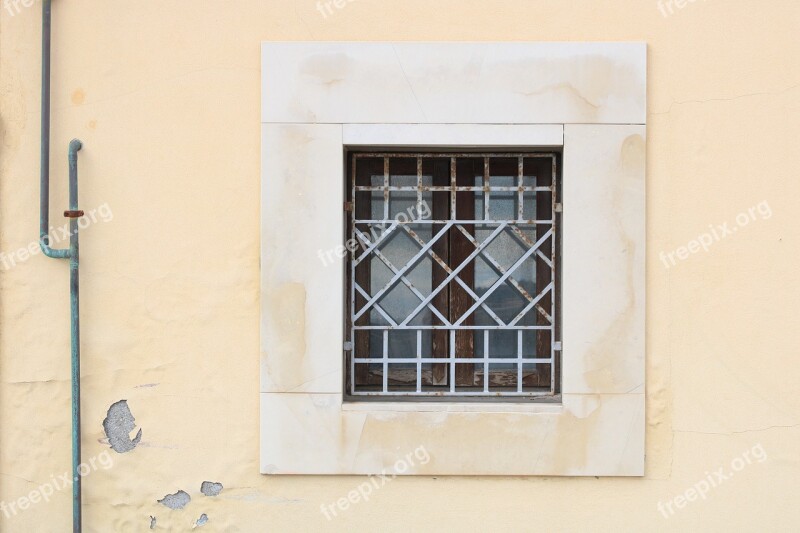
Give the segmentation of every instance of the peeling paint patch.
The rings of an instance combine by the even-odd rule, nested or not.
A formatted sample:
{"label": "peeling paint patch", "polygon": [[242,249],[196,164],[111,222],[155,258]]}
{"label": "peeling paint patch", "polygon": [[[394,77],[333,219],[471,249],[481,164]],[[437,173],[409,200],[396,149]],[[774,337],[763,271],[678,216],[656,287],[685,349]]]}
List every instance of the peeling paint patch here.
{"label": "peeling paint patch", "polygon": [[180,490],[173,494],[168,494],[161,499],[156,501],[174,510],[183,508],[192,500],[189,494],[182,490]]}
{"label": "peeling paint patch", "polygon": [[153,530],[156,526],[156,517],[155,517],[151,515],[150,518],[150,524],[149,529]]}
{"label": "peeling paint patch", "polygon": [[135,420],[127,404],[127,400],[123,399],[111,405],[103,422],[103,427],[109,441],[111,448],[118,453],[124,453],[133,450],[141,440],[142,434],[141,427],[132,441],[129,434],[135,427]]}
{"label": "peeling paint patch", "polygon": [[201,491],[204,495],[209,496],[216,496],[220,493],[223,488],[223,484],[216,482],[204,481],[201,485]]}
{"label": "peeling paint patch", "polygon": [[136,385],[135,388],[147,388],[154,387],[159,385],[159,383],[148,383],[144,384]]}
{"label": "peeling paint patch", "polygon": [[206,514],[204,513],[203,513],[196,522],[193,528],[200,527],[204,525],[208,522],[208,518]]}

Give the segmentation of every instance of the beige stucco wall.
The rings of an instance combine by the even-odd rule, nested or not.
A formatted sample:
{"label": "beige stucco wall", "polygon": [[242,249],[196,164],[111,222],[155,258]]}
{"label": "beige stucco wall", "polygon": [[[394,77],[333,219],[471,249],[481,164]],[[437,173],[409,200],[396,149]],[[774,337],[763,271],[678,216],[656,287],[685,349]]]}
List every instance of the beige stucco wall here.
{"label": "beige stucco wall", "polygon": [[[126,398],[144,437],[137,448],[84,478],[84,531],[143,531],[156,515],[159,530],[185,531],[205,512],[209,531],[370,530],[469,530],[662,531],[797,530],[796,494],[800,486],[800,368],[796,330],[799,182],[800,5],[792,0],[696,0],[663,17],[655,0],[609,0],[604,2],[357,0],[323,18],[313,0],[112,2],[56,0],[54,14],[52,222],[61,223],[66,201],[66,145],[75,135],[85,142],[80,157],[81,208],[88,211],[106,204],[113,214],[82,232],[83,457],[86,461],[108,450],[101,424],[111,403]],[[648,42],[647,473],[645,479],[545,478],[403,478],[392,481],[329,521],[320,511],[364,482],[358,477],[269,477],[258,474],[260,45],[261,40],[635,40]],[[25,260],[17,254],[0,271],[0,501],[17,500],[68,470],[70,459],[67,263],[36,255]],[[0,5],[0,249],[8,255],[36,240],[38,229],[40,2],[13,14]],[[70,528],[70,490],[0,520],[1,531],[61,531]],[[736,216],[756,206],[745,226],[674,265],[659,259],[719,225],[737,226]],[[722,467],[726,473],[743,464],[746,451],[757,458],[730,477],[666,518],[657,509]],[[185,510],[170,510],[155,501],[182,488],[193,497]],[[222,482],[226,489],[213,499],[198,492],[203,480]]]}

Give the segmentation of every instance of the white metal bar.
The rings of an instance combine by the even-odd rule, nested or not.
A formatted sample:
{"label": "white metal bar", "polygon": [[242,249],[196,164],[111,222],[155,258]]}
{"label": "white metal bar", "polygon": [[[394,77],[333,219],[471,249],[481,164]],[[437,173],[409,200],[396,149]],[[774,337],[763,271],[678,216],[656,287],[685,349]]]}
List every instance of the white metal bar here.
{"label": "white metal bar", "polygon": [[457,185],[456,174],[456,158],[451,156],[450,163],[450,182],[451,186],[450,203],[450,220],[457,220],[456,209],[456,193],[455,193]]}
{"label": "white metal bar", "polygon": [[535,306],[536,310],[550,323],[554,322],[552,317],[541,305],[537,303]]}
{"label": "white metal bar", "polygon": [[423,200],[422,189],[423,184],[422,173],[422,165],[423,161],[421,157],[417,157],[417,215],[415,218],[418,218],[420,213],[422,212],[422,204]]}
{"label": "white metal bar", "polygon": [[[376,303],[374,306],[376,309],[391,326],[397,326],[397,324],[390,315],[389,315]],[[353,285],[358,291],[365,299],[369,299],[369,294],[353,280]]]}
{"label": "white metal bar", "polygon": [[[350,393],[355,394],[355,360],[356,354],[355,321],[350,319],[350,338],[352,349],[349,356],[350,358]],[[352,161],[351,178],[351,193],[352,209],[350,213],[351,230],[355,232],[356,208],[356,187],[357,165],[354,157]],[[350,315],[352,316],[355,310],[355,301],[356,269],[355,257],[356,251],[351,252],[350,273],[350,278],[351,282],[350,293]]]}
{"label": "white metal bar", "polygon": [[449,344],[450,358],[450,374],[449,378],[450,390],[451,393],[455,393],[456,369],[455,338],[456,330],[450,330],[450,340]]}
{"label": "white metal bar", "polygon": [[[517,225],[553,225],[553,219],[544,220],[534,219],[518,221],[512,219],[498,220],[455,219],[421,219],[404,221],[375,219],[356,219],[356,223],[361,224],[384,224],[390,222],[394,225],[438,224],[442,224],[450,222],[458,224],[481,226],[488,226],[503,223],[513,223]],[[385,233],[388,233],[388,228]]]}
{"label": "white metal bar", "polygon": [[416,390],[418,393],[421,392],[422,362],[422,330],[417,330],[417,345],[416,350],[417,356],[416,369],[417,367],[416,384]]}
{"label": "white metal bar", "polygon": [[483,362],[484,370],[484,385],[483,389],[485,393],[489,392],[489,330],[484,330],[483,340],[484,344],[484,364]]}
{"label": "white metal bar", "polygon": [[[517,192],[521,190],[525,192],[548,192],[552,189],[548,186],[489,186],[488,189],[493,192]],[[424,191],[437,192],[450,192],[454,190],[460,192],[483,192],[487,187],[471,185],[470,186],[460,185],[456,185],[454,189],[453,186],[434,186],[430,186],[424,187]],[[391,192],[416,192],[419,188],[416,186],[403,186],[391,185],[387,189]],[[385,191],[387,188],[382,186],[356,186],[356,191]]]}
{"label": "white metal bar", "polygon": [[517,185],[519,190],[518,191],[517,220],[523,220],[524,216],[523,202],[524,198],[523,187],[524,174],[523,163],[524,159],[520,156],[518,159],[518,181]]}
{"label": "white metal bar", "polygon": [[[527,246],[532,246],[533,244],[530,239],[515,226],[510,226],[510,227],[514,235]],[[553,267],[553,262],[548,259],[540,249],[537,249],[536,256],[544,260],[547,265],[552,269]],[[550,322],[552,322],[552,317],[540,306],[536,304],[536,310]],[[521,314],[522,315],[527,314],[527,309]],[[514,281],[513,278],[510,278],[513,285]],[[555,230],[552,234],[555,235]]]}
{"label": "white metal bar", "polygon": [[553,287],[553,282],[552,282],[542,290],[542,292],[537,295],[508,325],[514,325],[526,314],[527,314],[531,307],[535,306]]}
{"label": "white metal bar", "polygon": [[382,360],[383,364],[383,369],[382,384],[383,392],[388,392],[388,330],[383,332],[383,356]]}
{"label": "white metal bar", "polygon": [[[416,296],[421,300],[424,300],[424,296],[411,282],[407,277],[401,275],[401,280],[412,292]],[[396,275],[399,271],[377,248],[373,253]],[[451,324],[439,311],[434,305],[430,304],[429,307],[436,316],[445,324]],[[392,325],[398,325],[393,320],[389,320]],[[373,307],[378,307],[377,303],[373,304]],[[369,294],[364,298],[369,299]]]}
{"label": "white metal bar", "polygon": [[[441,185],[435,186],[423,186],[423,192],[449,192],[453,191],[462,192],[482,192],[488,188],[492,192],[548,192],[551,190],[549,186],[507,186],[495,185],[491,186],[463,185]],[[415,192],[420,189],[416,186],[400,185],[391,185],[387,187],[369,185],[371,186],[357,185],[356,192],[365,192],[369,191],[376,192],[382,192],[386,190],[393,192]]]}
{"label": "white metal bar", "polygon": [[390,209],[389,211],[390,196],[389,189],[390,181],[389,174],[390,170],[389,157],[384,157],[384,219],[387,220],[390,218],[389,215]]}
{"label": "white metal bar", "polygon": [[523,387],[523,369],[522,365],[523,347],[522,349],[523,341],[523,333],[521,330],[517,332],[517,391],[522,393]]}
{"label": "white metal bar", "polygon": [[495,282],[467,312],[452,325],[458,326],[481,304],[498,288],[502,285],[509,276],[539,247],[550,234],[552,230],[550,230],[534,244],[534,248],[530,249],[513,264],[508,271]]}
{"label": "white metal bar", "polygon": [[[463,262],[447,276],[439,286],[412,312],[410,316],[413,317],[431,300],[464,268],[479,254],[482,249],[486,247],[497,234],[502,231],[506,224],[507,223],[501,223],[479,247],[468,256],[464,262]],[[400,324],[401,326],[408,325],[409,317]],[[457,323],[453,325],[459,325]]]}
{"label": "white metal bar", "polygon": [[415,329],[442,330],[448,330],[452,329],[463,330],[474,329],[478,330],[487,329],[530,330],[548,330],[552,328],[552,325],[535,325],[529,326],[507,325],[503,326],[497,325],[414,325],[405,326],[401,325],[394,326],[372,325],[366,325],[362,326],[354,326],[358,330],[366,330],[373,329],[377,330],[390,329],[404,330]]}
{"label": "white metal bar", "polygon": [[396,152],[386,152],[372,153],[360,152],[353,154],[355,158],[399,158],[417,157],[428,158],[461,157],[492,157],[503,158],[514,157],[537,158],[552,158],[556,152],[499,152],[495,153],[487,152],[476,153],[466,152],[461,153],[451,152],[428,152],[418,153]]}
{"label": "white metal bar", "polygon": [[[506,274],[506,270],[487,252],[485,251],[480,255],[490,263],[501,276]],[[520,293],[529,303],[532,299],[532,296],[513,278],[509,276],[508,280]],[[480,243],[471,235],[461,226],[456,226],[475,247]],[[512,228],[514,226],[508,226]]]}
{"label": "white metal bar", "polygon": [[489,157],[484,157],[484,176],[483,181],[484,199],[484,217],[483,215],[484,220],[488,220],[490,218],[489,214],[490,212],[489,208],[491,187],[490,186],[490,168]]}
{"label": "white metal bar", "polygon": [[[369,256],[372,251],[380,244],[387,239],[390,234],[399,226],[398,221],[394,221],[389,228],[382,232],[378,238],[365,250],[363,254],[354,261],[354,266],[357,266],[362,261]],[[371,221],[355,220],[353,228],[354,232],[359,231],[355,227],[355,223],[366,224],[372,224],[385,223],[385,221]]]}
{"label": "white metal bar", "polygon": [[[537,292],[544,292],[539,290],[539,269],[536,263],[536,257],[544,257],[545,253],[540,250],[536,250],[536,256],[533,261],[534,265],[533,270],[534,287]],[[534,218],[539,216],[539,190],[534,194],[533,203],[533,214]],[[540,333],[537,331],[533,344],[533,349],[534,355],[539,355],[538,351],[539,337]],[[540,174],[537,167],[537,171],[534,177],[534,185],[538,186],[541,179]],[[539,227],[534,225],[533,228],[533,238],[536,239],[539,237]],[[527,237],[521,230],[518,235],[523,239],[527,240]],[[550,212],[550,219],[555,220],[556,216],[555,212]],[[529,310],[523,309],[519,316],[525,316]],[[552,341],[553,335],[553,329],[550,329],[550,338]],[[550,369],[550,374],[553,375],[553,368],[551,364]],[[537,306],[537,312],[542,306]]]}
{"label": "white metal bar", "polygon": [[[409,364],[418,362],[436,364],[450,363],[450,358],[446,361],[442,358],[426,358],[407,357],[403,358],[391,358],[391,363],[400,363]],[[383,357],[375,358],[356,358],[355,361],[360,364],[365,363],[383,363]],[[550,358],[529,358],[524,360],[525,363],[550,364]],[[497,358],[489,361],[497,364],[504,363],[513,363],[517,361],[517,357],[511,357],[507,358]],[[456,357],[453,361],[460,364],[465,363],[473,363],[480,362],[480,359],[472,358],[462,358]]]}
{"label": "white metal bar", "polygon": [[[442,258],[431,249],[427,250],[430,256],[449,274],[453,271]],[[456,276],[454,279],[465,291],[473,300],[477,300],[479,297],[460,277]],[[501,326],[506,325],[489,306],[483,305],[482,307],[487,313],[492,318]],[[419,238],[417,234],[405,226],[403,228],[409,235],[413,239],[419,244],[424,246],[425,242]],[[461,226],[457,226],[462,232],[466,231]],[[477,241],[473,243],[477,246]],[[449,324],[449,321],[443,321],[445,322]],[[465,234],[470,235],[467,231]]]}
{"label": "white metal bar", "polygon": [[[421,258],[434,243],[448,230],[452,223],[447,223],[413,258],[401,269],[395,275],[384,288],[379,291],[371,300],[367,302],[363,308],[355,314],[354,319],[357,319],[387,292],[411,267],[415,265],[419,258]],[[425,305],[416,309],[411,315],[412,319],[421,309],[427,305],[429,300],[424,302]],[[401,325],[406,325],[409,319],[406,319]]]}
{"label": "white metal bar", "polygon": [[551,380],[550,389],[552,393],[555,393],[555,337],[556,332],[555,328],[556,306],[556,270],[557,266],[556,247],[557,230],[556,225],[557,213],[556,215],[557,193],[557,161],[554,154],[551,161],[551,166],[552,170],[551,175],[551,215],[553,222],[552,228],[553,237],[551,240],[551,247],[550,254],[552,259],[551,272],[551,284],[552,288],[550,301],[551,303],[551,318],[550,322],[554,325],[550,335],[550,374]]}
{"label": "white metal bar", "polygon": [[536,254],[539,258],[543,260],[548,267],[553,268],[553,264],[551,260],[539,250],[537,250],[537,254]]}
{"label": "white metal bar", "polygon": [[[552,396],[552,393],[548,390],[542,391],[526,391],[522,393],[511,391],[505,391],[501,393],[492,394],[492,396],[511,397],[527,397]],[[373,391],[358,391],[353,396],[403,396],[408,397],[409,393],[405,391],[391,391],[387,392]],[[468,396],[475,397],[483,397],[487,395],[482,391],[461,391],[457,392],[449,392],[446,396],[459,397],[464,397]],[[414,395],[422,397],[424,396],[439,397],[443,396],[442,392],[436,391],[424,391]]]}

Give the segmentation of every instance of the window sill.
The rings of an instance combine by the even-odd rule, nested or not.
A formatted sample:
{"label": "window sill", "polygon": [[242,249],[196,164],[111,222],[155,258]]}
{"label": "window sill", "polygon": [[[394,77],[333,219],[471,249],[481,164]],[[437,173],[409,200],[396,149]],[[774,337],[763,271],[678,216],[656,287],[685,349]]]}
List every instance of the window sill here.
{"label": "window sill", "polygon": [[544,400],[540,399],[521,402],[517,400],[513,402],[507,401],[500,401],[488,402],[484,400],[472,402],[423,402],[369,401],[343,402],[341,411],[398,412],[458,412],[481,413],[561,413],[563,409],[560,395],[554,395]]}

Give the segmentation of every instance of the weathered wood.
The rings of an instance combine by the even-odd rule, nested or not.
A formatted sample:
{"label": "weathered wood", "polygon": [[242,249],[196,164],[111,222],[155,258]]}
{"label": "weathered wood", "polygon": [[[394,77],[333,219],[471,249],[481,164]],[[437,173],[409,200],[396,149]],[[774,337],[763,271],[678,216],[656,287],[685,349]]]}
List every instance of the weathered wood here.
{"label": "weathered wood", "polygon": [[[450,321],[454,322],[462,317],[474,303],[474,299],[454,280],[450,282]],[[450,231],[450,248],[451,268],[457,268],[475,249],[472,243],[454,226]],[[457,159],[456,170],[456,186],[474,186],[476,170],[480,169],[479,174],[483,172],[483,161],[476,159]],[[471,191],[456,192],[455,217],[460,220],[475,220],[475,193]],[[459,358],[474,358],[474,332],[467,330],[456,330],[455,335],[455,355]],[[470,386],[474,384],[475,378],[474,365],[464,364],[456,364],[456,386]],[[457,276],[473,291],[475,284],[475,262],[473,259]],[[474,314],[464,320],[463,325],[474,325]],[[475,225],[464,227],[473,238],[475,234]]]}
{"label": "weathered wood", "polygon": [[[432,198],[431,215],[434,220],[446,220],[450,218],[450,192],[431,192]],[[447,330],[437,329],[432,331],[432,358],[449,358],[449,335]],[[450,160],[436,158],[433,162],[432,186],[450,186]],[[432,373],[427,384],[424,373],[422,383],[426,385],[447,385],[448,364],[433,364]],[[441,312],[444,317],[449,317],[449,304],[450,294],[449,287],[445,287],[432,300],[433,305]],[[449,241],[449,235],[445,233],[432,247],[432,251],[450,266]],[[440,266],[432,262],[432,287],[438,287],[448,275]],[[431,226],[433,236],[443,229],[443,225],[435,224]],[[442,325],[441,320],[434,315],[432,325]]]}
{"label": "weathered wood", "polygon": [[[530,160],[535,174],[537,187],[552,186],[552,160],[548,158]],[[551,218],[553,214],[552,205],[553,195],[549,192],[538,191],[536,195],[536,219],[542,220]],[[536,356],[542,358],[549,357],[551,348],[551,334],[549,330],[536,330]],[[551,282],[551,268],[538,257],[536,263],[536,290],[537,294]],[[522,383],[526,385],[533,385],[550,386],[550,365],[537,365],[537,371],[536,375],[540,378],[534,383]],[[553,295],[552,292],[540,300],[539,304],[549,315]],[[530,312],[535,313],[537,326],[550,324],[543,314],[534,309]],[[551,228],[547,225],[537,225],[534,243]],[[552,236],[539,248],[546,256],[550,255]]]}
{"label": "weathered wood", "polygon": [[[517,384],[517,377],[516,370],[495,370],[490,372],[489,380],[489,384],[491,388],[506,387],[515,388]],[[400,387],[404,385],[413,386],[416,381],[416,369],[412,368],[398,368],[391,371],[388,381],[389,385],[396,387]],[[536,383],[539,379],[537,371],[531,370],[525,370],[523,373],[523,380],[527,386],[533,386],[547,388],[550,382],[540,385]],[[473,383],[462,385],[461,389],[471,386],[482,389],[483,369],[479,367],[475,372],[475,378]],[[371,372],[372,376],[370,380],[371,383],[380,384],[382,377],[382,370],[377,369]],[[432,370],[423,370],[423,381],[430,381],[432,378]]]}
{"label": "weathered wood", "polygon": [[[355,175],[356,186],[370,186],[371,175],[382,170],[382,160],[372,159],[353,159],[351,161]],[[355,219],[371,219],[371,192],[357,192],[354,201]],[[355,278],[357,284],[369,294],[371,294],[371,259],[367,258],[355,267]],[[354,350],[350,356],[370,357],[370,332],[363,330],[355,330]],[[355,367],[355,386],[366,385],[372,381],[366,364],[360,364]],[[355,309],[359,311],[368,301],[356,291],[355,298]],[[356,320],[356,325],[362,326],[369,325],[370,313],[367,312]],[[366,234],[370,235],[369,227],[362,225],[358,229]]]}

